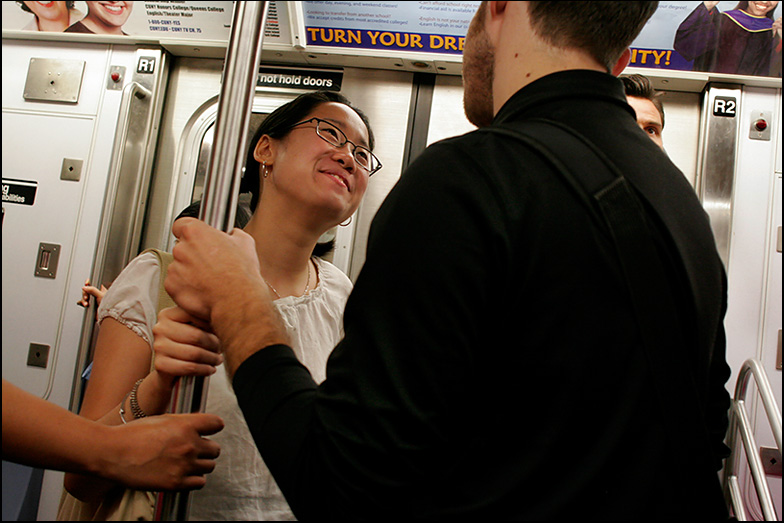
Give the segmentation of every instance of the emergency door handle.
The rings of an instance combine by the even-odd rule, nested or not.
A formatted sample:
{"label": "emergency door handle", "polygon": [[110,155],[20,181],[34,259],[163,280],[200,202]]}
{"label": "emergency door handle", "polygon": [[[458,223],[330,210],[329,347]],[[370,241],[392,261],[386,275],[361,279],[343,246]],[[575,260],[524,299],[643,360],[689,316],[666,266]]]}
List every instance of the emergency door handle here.
{"label": "emergency door handle", "polygon": [[110,179],[107,188],[105,213],[108,210],[113,219],[109,219],[109,227],[103,229],[102,234],[110,234],[112,238],[124,238],[122,247],[107,255],[108,266],[103,265],[104,259],[95,267],[103,267],[102,276],[115,277],[135,254],[133,245],[140,234],[142,216],[139,215],[139,207],[146,178],[144,172],[147,155],[147,148],[151,130],[150,120],[153,116],[153,94],[150,89],[133,80],[123,90],[121,105],[114,145],[114,154],[110,171]]}

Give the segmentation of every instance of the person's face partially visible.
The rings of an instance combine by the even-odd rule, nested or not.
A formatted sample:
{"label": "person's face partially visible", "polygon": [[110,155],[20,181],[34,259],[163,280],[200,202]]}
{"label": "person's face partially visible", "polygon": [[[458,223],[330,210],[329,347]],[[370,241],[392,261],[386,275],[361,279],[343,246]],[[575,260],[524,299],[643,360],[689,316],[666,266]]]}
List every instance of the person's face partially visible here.
{"label": "person's face partially visible", "polygon": [[[260,205],[278,205],[272,200],[287,201],[287,205],[310,208],[314,222],[326,229],[344,221],[356,211],[368,186],[369,172],[358,164],[353,155],[351,144],[346,143],[340,147],[333,146],[326,138],[339,138],[331,132],[341,133],[354,144],[367,148],[369,139],[367,127],[359,116],[352,108],[340,103],[328,102],[319,105],[308,114],[303,121],[294,127],[281,139],[270,139],[265,134],[257,144],[254,156],[259,163],[266,161],[271,167],[271,174],[264,181]],[[317,125],[321,126],[324,138],[317,133]],[[323,122],[318,124],[312,118],[319,118]]]}
{"label": "person's face partially visible", "polygon": [[127,21],[133,6],[133,2],[117,1],[88,1],[89,15],[92,18],[98,23],[109,28],[120,28]]}
{"label": "person's face partially visible", "polygon": [[748,13],[754,16],[765,16],[767,13],[775,8],[779,2],[777,1],[758,1],[760,2],[748,1]]}
{"label": "person's face partially visible", "polygon": [[47,2],[31,1],[25,1],[24,4],[34,13],[37,18],[52,21],[65,20],[67,23],[69,16],[65,1],[51,1]]}
{"label": "person's face partially visible", "polygon": [[494,77],[494,50],[485,29],[484,3],[471,21],[466,38],[463,56],[463,68],[462,73],[464,89],[464,108],[467,119],[473,124],[479,127],[490,125],[493,119],[494,113],[492,88]]}
{"label": "person's face partially visible", "polygon": [[659,147],[663,148],[662,132],[663,126],[661,115],[651,100],[644,98],[627,96],[627,102],[635,111],[638,125]]}

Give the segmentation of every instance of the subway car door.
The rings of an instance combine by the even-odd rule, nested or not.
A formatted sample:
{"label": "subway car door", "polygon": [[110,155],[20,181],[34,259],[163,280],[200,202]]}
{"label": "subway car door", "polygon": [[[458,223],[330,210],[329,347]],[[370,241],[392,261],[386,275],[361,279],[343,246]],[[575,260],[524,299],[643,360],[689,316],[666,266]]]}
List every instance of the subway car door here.
{"label": "subway car door", "polygon": [[[69,409],[77,365],[77,356],[83,329],[92,329],[93,317],[77,304],[84,280],[97,270],[96,248],[123,227],[138,230],[145,203],[145,151],[151,137],[149,133],[166,59],[160,49],[142,49],[131,46],[3,39],[3,66],[3,219],[2,310],[3,378],[35,395]],[[3,461],[3,519],[32,518],[54,519],[62,485],[62,473],[35,470]],[[111,214],[116,199],[127,220],[112,225]],[[123,256],[134,242],[129,238],[111,256]],[[47,493],[39,503],[37,494]],[[120,143],[132,139],[135,143]]]}

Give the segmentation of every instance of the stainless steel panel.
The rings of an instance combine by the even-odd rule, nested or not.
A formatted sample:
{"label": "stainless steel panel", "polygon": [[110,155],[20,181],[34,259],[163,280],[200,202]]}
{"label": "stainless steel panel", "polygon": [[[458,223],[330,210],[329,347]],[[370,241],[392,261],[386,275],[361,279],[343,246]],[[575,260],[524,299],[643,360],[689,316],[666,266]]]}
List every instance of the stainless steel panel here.
{"label": "stainless steel panel", "polygon": [[701,116],[701,101],[702,95],[698,93],[675,91],[664,91],[662,99],[665,115],[665,125],[662,136],[665,151],[672,161],[682,172],[692,186],[696,187],[697,170]]}
{"label": "stainless steel panel", "polygon": [[[141,249],[152,248],[169,249],[171,219],[185,206],[175,202],[180,184],[193,183],[195,168],[181,163],[181,158],[197,158],[203,135],[213,123],[217,110],[217,96],[219,92],[223,60],[174,57],[171,63],[171,70],[165,96],[166,102],[160,125],[160,134],[155,159],[156,168],[151,181],[151,189],[142,239]],[[190,203],[190,193],[183,201]]]}
{"label": "stainless steel panel", "polygon": [[399,179],[401,174],[413,79],[413,73],[372,69],[345,68],[342,93],[367,115],[373,129],[376,144],[374,152],[385,166],[371,178],[363,201],[349,226],[338,228],[334,261],[354,282],[364,264],[370,223],[389,192]]}
{"label": "stainless steel panel", "polygon": [[741,89],[730,86],[710,85],[706,95],[707,104],[703,114],[703,151],[700,177],[701,184],[699,193],[704,207],[709,217],[719,253],[726,267],[728,268],[732,218],[733,189],[736,166],[736,158],[738,130],[738,121],[740,113]]}
{"label": "stainless steel panel", "polygon": [[[149,183],[158,135],[157,128],[163,101],[163,93],[167,76],[167,56],[159,49],[140,49],[136,51],[137,70],[124,89],[123,102],[115,140],[110,178],[107,190],[103,220],[106,224],[99,240],[98,256],[96,260],[96,270],[92,281],[109,284],[133,257],[138,254],[149,190]],[[154,61],[156,65],[153,74],[141,67]]]}
{"label": "stainless steel panel", "polygon": [[465,116],[463,104],[463,89],[461,76],[454,76],[438,75],[436,79],[431,112],[431,117],[427,141],[428,145],[443,139],[464,134],[477,128],[469,122]]}
{"label": "stainless steel panel", "polygon": [[77,103],[81,86],[86,61],[80,60],[75,60],[40,58],[31,58],[29,63],[28,72],[23,94],[24,100]]}

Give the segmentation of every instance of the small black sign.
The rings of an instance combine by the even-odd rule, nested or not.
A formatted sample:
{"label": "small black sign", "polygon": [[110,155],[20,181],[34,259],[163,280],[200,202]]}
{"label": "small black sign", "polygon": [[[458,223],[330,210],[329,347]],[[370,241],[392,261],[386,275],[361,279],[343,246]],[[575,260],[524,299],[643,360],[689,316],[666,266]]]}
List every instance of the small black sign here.
{"label": "small black sign", "polygon": [[302,68],[277,68],[260,66],[257,81],[257,87],[266,87],[283,88],[307,91],[325,90],[332,91],[340,91],[342,83],[343,70],[310,69]]}
{"label": "small black sign", "polygon": [[156,57],[152,56],[140,56],[137,65],[137,73],[149,74],[153,74],[155,71]]}
{"label": "small black sign", "polygon": [[736,117],[737,103],[735,97],[726,97],[718,96],[714,99],[713,108],[713,116],[731,117]]}
{"label": "small black sign", "polygon": [[10,179],[2,178],[2,203],[10,203],[33,206],[37,190],[37,181],[32,181]]}

